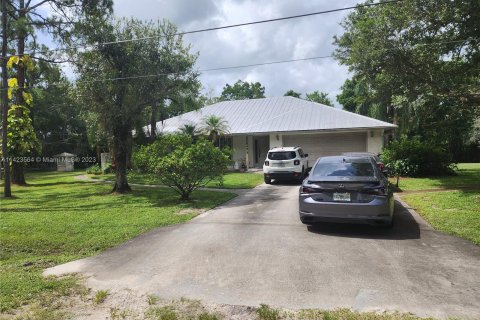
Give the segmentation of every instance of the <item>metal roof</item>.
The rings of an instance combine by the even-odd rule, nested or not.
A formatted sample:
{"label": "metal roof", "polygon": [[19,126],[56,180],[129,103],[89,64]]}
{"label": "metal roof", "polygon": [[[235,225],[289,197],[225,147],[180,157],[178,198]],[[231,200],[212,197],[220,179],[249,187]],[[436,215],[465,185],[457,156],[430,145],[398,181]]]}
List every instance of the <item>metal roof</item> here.
{"label": "metal roof", "polygon": [[204,118],[213,115],[221,117],[228,122],[230,134],[268,133],[306,131],[338,130],[384,128],[397,128],[393,124],[335,108],[289,96],[256,99],[229,101],[221,102],[168,119],[163,122],[157,122],[157,131],[166,133],[177,131],[186,124],[200,124]]}

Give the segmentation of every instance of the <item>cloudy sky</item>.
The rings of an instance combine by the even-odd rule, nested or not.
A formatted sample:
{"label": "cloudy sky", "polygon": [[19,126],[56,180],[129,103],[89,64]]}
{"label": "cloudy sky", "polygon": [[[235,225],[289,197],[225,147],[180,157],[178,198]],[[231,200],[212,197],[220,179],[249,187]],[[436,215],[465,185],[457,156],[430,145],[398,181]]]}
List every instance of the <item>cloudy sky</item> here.
{"label": "cloudy sky", "polygon": [[[200,52],[197,69],[209,69],[214,68],[331,55],[333,36],[343,33],[339,24],[350,11],[343,11],[308,17],[202,33],[185,36],[184,40],[193,45],[193,51]],[[261,1],[245,0],[114,0],[114,11],[117,16],[133,17],[147,20],[168,19],[173,22],[183,31],[276,18],[356,5],[357,0],[265,0]],[[295,62],[239,69],[208,72],[204,72],[201,76],[204,92],[219,96],[225,83],[233,84],[238,80],[253,82],[259,81],[266,89],[266,96],[280,96],[290,89],[303,93],[318,90],[328,92],[331,99],[335,100],[341,86],[348,76],[347,68],[338,64],[333,58]]]}

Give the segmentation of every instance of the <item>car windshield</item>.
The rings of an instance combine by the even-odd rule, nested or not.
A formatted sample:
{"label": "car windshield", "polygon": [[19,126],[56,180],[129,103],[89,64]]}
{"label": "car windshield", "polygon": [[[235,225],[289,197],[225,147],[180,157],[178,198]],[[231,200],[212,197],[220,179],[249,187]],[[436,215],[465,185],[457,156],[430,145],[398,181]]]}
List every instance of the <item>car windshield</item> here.
{"label": "car windshield", "polygon": [[324,177],[374,177],[375,173],[374,169],[371,163],[368,159],[342,159],[338,160],[330,160],[324,161],[320,160],[317,164],[311,176],[313,180],[318,180]]}
{"label": "car windshield", "polygon": [[296,158],[296,154],[295,151],[277,151],[275,152],[269,152],[268,155],[268,159],[273,160],[290,160]]}

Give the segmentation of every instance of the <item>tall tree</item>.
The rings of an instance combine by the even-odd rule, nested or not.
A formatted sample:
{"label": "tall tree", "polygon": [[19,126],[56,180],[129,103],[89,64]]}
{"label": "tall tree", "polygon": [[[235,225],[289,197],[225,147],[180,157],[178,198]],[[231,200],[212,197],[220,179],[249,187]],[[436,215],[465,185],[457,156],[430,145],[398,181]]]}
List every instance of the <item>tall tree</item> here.
{"label": "tall tree", "polygon": [[291,89],[287,91],[284,95],[285,96],[290,96],[298,98],[301,98],[301,93],[299,93]]}
{"label": "tall tree", "polygon": [[42,146],[42,155],[49,156],[63,152],[67,152],[85,156],[91,154],[91,149],[88,143],[86,126],[88,123],[82,119],[81,108],[74,97],[76,93],[72,84],[67,80],[60,67],[56,64],[43,61],[38,61],[36,70],[31,77],[33,101],[32,118],[34,127]]}
{"label": "tall tree", "polygon": [[333,103],[328,96],[328,93],[316,91],[314,91],[314,92],[306,94],[306,100],[310,101],[315,102],[329,106],[333,106]]}
{"label": "tall tree", "polygon": [[[190,46],[184,46],[180,35],[176,35],[171,42],[161,46],[153,45],[149,42],[137,41],[117,41],[121,40],[131,40],[151,35],[162,36],[164,31],[161,24],[146,23],[133,19],[111,20],[96,21],[89,30],[85,32],[84,39],[85,43],[98,43],[109,42],[109,44],[101,45],[95,50],[87,51],[80,51],[76,53],[76,68],[79,75],[78,88],[81,93],[81,99],[90,112],[97,115],[99,123],[104,131],[109,135],[113,145],[114,160],[116,167],[116,181],[112,192],[124,193],[130,190],[126,174],[127,161],[131,146],[132,132],[146,108],[152,104],[152,98],[157,97],[150,91],[157,90],[159,83],[156,78],[161,77],[169,78],[163,84],[176,83],[173,87],[168,86],[160,88],[163,96],[173,96],[172,91],[196,80],[197,73],[192,69],[196,60],[196,55],[189,54]],[[168,76],[164,70],[169,70]],[[161,63],[155,59],[162,59]]]}
{"label": "tall tree", "polygon": [[232,86],[228,84],[224,87],[220,97],[220,101],[241,100],[250,99],[265,98],[265,87],[258,82],[253,83],[245,82],[239,80]]}
{"label": "tall tree", "polygon": [[[57,61],[58,56],[49,51],[44,47],[39,52],[40,44],[37,38],[37,32],[41,31],[49,33],[55,38],[66,44],[72,44],[71,32],[87,17],[92,15],[100,16],[111,11],[112,0],[71,0],[67,1],[51,0],[44,0],[36,2],[21,0],[16,1],[10,0],[2,0],[2,8],[4,12],[3,32],[4,36],[3,41],[2,59],[5,63],[8,53],[22,59],[26,54],[32,60]],[[15,104],[25,106],[24,92],[30,84],[27,78],[26,66],[21,62],[16,69],[17,86]],[[13,162],[13,182],[24,182],[23,167],[21,163]],[[8,103],[4,103],[3,108],[4,120],[8,112]],[[23,117],[23,108],[16,108],[17,117]],[[49,5],[52,10],[47,12],[41,7]],[[9,188],[10,181],[5,180],[5,189]],[[4,137],[3,144],[8,145],[8,137]],[[8,131],[4,124],[4,132]],[[9,170],[8,163],[5,169]]]}
{"label": "tall tree", "polygon": [[191,54],[191,45],[185,45],[183,38],[178,36],[179,30],[174,24],[167,20],[158,22],[144,22],[142,27],[145,33],[143,37],[147,38],[143,43],[143,50],[146,58],[150,60],[149,68],[144,72],[159,74],[158,76],[152,77],[145,79],[142,93],[144,101],[148,104],[150,117],[148,121],[150,125],[150,137],[152,141],[155,140],[156,132],[155,130],[157,121],[162,121],[173,116],[200,108],[202,104],[198,97],[201,85],[198,79],[199,74],[192,68],[199,54]]}
{"label": "tall tree", "polygon": [[[409,134],[422,136],[426,140],[448,146],[452,152],[468,138],[479,111],[480,99],[480,79],[478,68],[480,57],[478,34],[480,34],[480,5],[479,1],[441,0],[433,2],[418,0],[406,0],[393,4],[385,4],[381,6],[358,8],[348,16],[342,24],[345,30],[344,34],[335,38],[336,50],[335,55],[340,62],[348,66],[353,76],[353,81],[368,89],[369,103],[365,106],[377,108],[379,115],[385,115],[387,119],[399,125],[401,130]],[[344,87],[344,97],[352,94],[352,83],[346,83]]]}
{"label": "tall tree", "polygon": [[8,150],[7,129],[8,121],[7,120],[9,108],[8,99],[8,84],[7,61],[7,45],[8,39],[7,28],[8,12],[9,8],[7,0],[1,0],[1,6],[2,14],[1,18],[2,22],[2,50],[1,55],[2,77],[1,93],[2,115],[2,159],[4,170],[4,197],[11,197],[10,172],[10,167]]}

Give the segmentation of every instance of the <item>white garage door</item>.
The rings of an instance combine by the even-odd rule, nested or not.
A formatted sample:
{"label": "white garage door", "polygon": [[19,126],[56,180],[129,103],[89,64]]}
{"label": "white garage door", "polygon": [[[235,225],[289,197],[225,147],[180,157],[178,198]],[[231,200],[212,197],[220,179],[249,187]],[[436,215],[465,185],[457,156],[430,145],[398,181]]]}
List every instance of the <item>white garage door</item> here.
{"label": "white garage door", "polygon": [[289,135],[283,136],[283,146],[301,146],[304,152],[309,154],[309,166],[313,165],[318,158],[322,156],[339,155],[343,152],[363,152],[367,151],[367,145],[366,141],[367,137],[367,132],[358,132],[354,133],[336,133],[314,134],[309,134]]}

